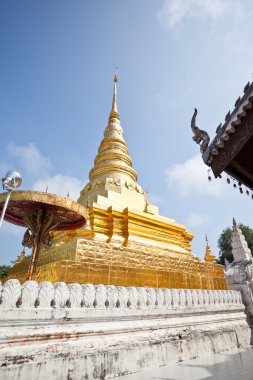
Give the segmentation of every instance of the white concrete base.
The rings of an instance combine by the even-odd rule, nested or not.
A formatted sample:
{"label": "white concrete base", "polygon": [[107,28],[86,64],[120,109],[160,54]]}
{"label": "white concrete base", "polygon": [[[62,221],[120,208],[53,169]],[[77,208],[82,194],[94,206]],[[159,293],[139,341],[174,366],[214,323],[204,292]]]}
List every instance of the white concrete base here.
{"label": "white concrete base", "polygon": [[[248,347],[251,343],[251,330],[246,320],[240,293],[235,291],[206,291],[168,289],[130,288],[83,285],[81,294],[77,285],[56,284],[52,289],[47,283],[47,294],[52,290],[49,303],[37,291],[36,298],[30,288],[37,287],[29,283],[30,294],[25,286],[18,294],[18,284],[8,283],[2,291],[0,309],[0,380],[30,379],[43,380],[59,379],[78,380],[107,379],[151,367],[162,366],[166,364],[201,356],[205,352],[219,353],[237,347]],[[38,297],[41,301],[40,306],[34,307],[39,304]],[[115,297],[115,288],[118,292]],[[69,295],[65,296],[68,289]]]}
{"label": "white concrete base", "polygon": [[202,379],[209,380],[252,380],[253,348],[235,349],[222,353],[214,354],[203,354],[201,357],[183,361],[175,364],[151,368],[135,373],[118,377],[115,379],[120,380],[167,380],[171,379],[176,380],[198,380]]}

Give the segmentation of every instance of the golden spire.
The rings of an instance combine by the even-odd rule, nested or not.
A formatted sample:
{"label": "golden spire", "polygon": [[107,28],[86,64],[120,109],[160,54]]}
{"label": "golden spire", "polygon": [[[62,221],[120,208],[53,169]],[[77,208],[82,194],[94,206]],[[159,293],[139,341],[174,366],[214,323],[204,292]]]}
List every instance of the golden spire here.
{"label": "golden spire", "polygon": [[116,120],[120,121],[120,119],[117,108],[116,95],[117,97],[117,83],[118,79],[117,74],[117,68],[114,77],[114,88],[113,95],[112,106],[109,118],[109,122],[112,122],[113,120],[114,119],[118,119]]}
{"label": "golden spire", "polygon": [[116,89],[117,79],[117,73],[115,73],[114,80],[114,87],[112,107],[107,126],[104,132],[104,137],[98,150],[98,153],[94,161],[94,166],[89,173],[90,185],[99,181],[105,182],[106,178],[109,178],[121,183],[129,182],[133,183],[136,187],[137,175],[132,166],[132,161],[128,153],[127,146],[124,138],[124,134],[120,122],[120,120],[117,109],[116,99],[117,87]]}
{"label": "golden spire", "polygon": [[21,253],[15,261],[15,264],[18,264],[24,260],[26,256],[25,253],[25,248],[24,247],[22,251],[21,252]]}
{"label": "golden spire", "polygon": [[215,257],[212,253],[208,242],[208,238],[206,234],[206,250],[204,260],[207,262],[215,262]]}

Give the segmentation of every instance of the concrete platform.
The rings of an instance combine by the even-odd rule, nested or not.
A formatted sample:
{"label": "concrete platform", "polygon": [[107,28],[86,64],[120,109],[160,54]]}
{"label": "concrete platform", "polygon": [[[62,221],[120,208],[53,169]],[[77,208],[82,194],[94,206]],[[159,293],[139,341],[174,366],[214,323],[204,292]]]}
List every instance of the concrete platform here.
{"label": "concrete platform", "polygon": [[[22,285],[15,279],[6,281],[0,294],[0,380],[46,379],[55,380],[63,379],[76,380],[86,379],[91,380],[111,379],[125,374],[136,373],[131,379],[136,379],[139,375],[146,380],[151,373],[153,379],[184,378],[189,371],[186,361],[207,354],[225,352],[233,349],[251,347],[253,329],[246,316],[241,294],[236,290],[159,289],[151,288],[115,287],[105,285],[53,283],[29,281]],[[200,379],[203,374],[203,368],[191,361],[188,365],[194,370]],[[174,364],[177,371],[182,371],[177,376],[166,372],[166,368],[160,367]],[[148,368],[154,368],[153,372],[149,370],[142,377],[142,372]],[[184,362],[179,367],[175,366],[179,360]],[[160,375],[155,368],[159,368],[164,372]],[[194,374],[190,375],[189,379],[194,379]],[[210,374],[206,369],[205,374]]]}
{"label": "concrete platform", "polygon": [[115,378],[118,380],[199,380],[203,379],[210,380],[208,379],[227,380],[253,380],[253,347],[246,349],[238,349],[223,353],[211,355],[204,355],[201,359],[199,358],[188,360],[169,366],[144,370],[140,372],[129,375],[122,376]]}

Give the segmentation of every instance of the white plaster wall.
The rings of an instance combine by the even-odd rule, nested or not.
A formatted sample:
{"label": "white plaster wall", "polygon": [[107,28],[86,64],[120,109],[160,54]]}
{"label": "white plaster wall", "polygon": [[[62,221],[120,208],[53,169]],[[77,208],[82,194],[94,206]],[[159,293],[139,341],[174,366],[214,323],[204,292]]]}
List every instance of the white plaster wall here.
{"label": "white plaster wall", "polygon": [[0,304],[0,379],[29,379],[33,377],[37,379],[103,379],[153,366],[165,365],[171,362],[199,356],[204,352],[221,352],[238,346],[245,347],[251,343],[251,331],[246,319],[240,291],[217,291],[121,287],[86,284],[72,284],[43,282],[39,284],[32,281],[27,282],[21,286],[17,280],[8,280],[1,289]]}

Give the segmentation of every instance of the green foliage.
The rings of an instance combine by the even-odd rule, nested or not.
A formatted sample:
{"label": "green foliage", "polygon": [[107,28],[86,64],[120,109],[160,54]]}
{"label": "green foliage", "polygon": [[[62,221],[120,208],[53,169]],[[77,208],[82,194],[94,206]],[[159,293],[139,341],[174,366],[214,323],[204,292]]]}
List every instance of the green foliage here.
{"label": "green foliage", "polygon": [[[225,229],[224,229],[219,239],[218,238],[219,258],[217,259],[217,263],[220,264],[224,265],[225,263],[225,259],[231,262],[235,259],[233,259],[231,241],[232,230],[231,228],[227,228]],[[253,252],[253,230],[249,227],[242,224],[237,225],[241,230],[246,240],[251,251],[251,255]]]}
{"label": "green foliage", "polygon": [[9,269],[10,271],[10,266],[3,265],[1,266],[0,267],[0,279],[3,278],[4,278],[8,276]]}

